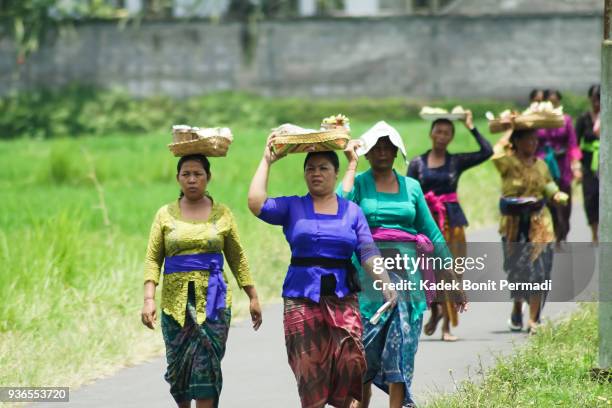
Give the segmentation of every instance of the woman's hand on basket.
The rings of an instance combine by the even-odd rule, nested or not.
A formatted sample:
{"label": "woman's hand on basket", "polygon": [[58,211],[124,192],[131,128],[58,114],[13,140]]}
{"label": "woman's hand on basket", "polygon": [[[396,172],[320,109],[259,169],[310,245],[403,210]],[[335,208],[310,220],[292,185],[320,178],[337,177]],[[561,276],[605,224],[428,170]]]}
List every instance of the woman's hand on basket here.
{"label": "woman's hand on basket", "polygon": [[275,153],[273,148],[274,140],[274,139],[277,135],[273,133],[268,136],[266,143],[266,146],[264,152],[264,158],[268,164],[271,164],[285,156],[285,154],[280,155]]}
{"label": "woman's hand on basket", "polygon": [[467,129],[471,131],[474,127],[473,120],[473,114],[471,110],[466,110],[465,112],[466,114],[465,119],[462,120]]}
{"label": "woman's hand on basket", "polygon": [[249,308],[253,327],[253,328],[256,332],[260,327],[262,323],[262,313],[258,298],[253,298],[251,299],[250,300],[250,304]]}
{"label": "woman's hand on basket", "polygon": [[151,298],[145,299],[141,314],[141,320],[144,325],[152,330],[155,329],[156,319],[156,307],[155,300]]}
{"label": "woman's hand on basket", "polygon": [[357,139],[354,139],[349,141],[345,149],[344,150],[345,155],[350,165],[356,166],[359,157],[356,151],[360,146],[361,148],[361,141]]}
{"label": "woman's hand on basket", "polygon": [[502,118],[500,118],[499,122],[503,127],[506,131],[513,130],[515,125],[515,121],[518,115],[519,114],[513,113],[511,113],[511,114]]}

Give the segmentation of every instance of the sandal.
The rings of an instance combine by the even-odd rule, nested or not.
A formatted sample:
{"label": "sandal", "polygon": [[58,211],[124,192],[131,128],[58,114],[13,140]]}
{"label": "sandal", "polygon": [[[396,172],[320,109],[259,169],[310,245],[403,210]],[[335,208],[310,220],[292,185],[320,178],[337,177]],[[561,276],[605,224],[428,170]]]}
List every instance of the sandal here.
{"label": "sandal", "polygon": [[508,326],[511,332],[518,332],[522,331],[523,327],[523,318],[522,314],[511,314],[510,318],[508,321]]}

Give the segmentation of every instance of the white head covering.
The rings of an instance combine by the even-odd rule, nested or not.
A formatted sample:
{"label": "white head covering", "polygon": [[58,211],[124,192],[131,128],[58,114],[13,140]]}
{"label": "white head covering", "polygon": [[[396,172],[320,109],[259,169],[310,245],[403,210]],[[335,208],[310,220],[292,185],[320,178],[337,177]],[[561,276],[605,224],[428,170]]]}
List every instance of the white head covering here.
{"label": "white head covering", "polygon": [[356,151],[358,155],[365,155],[377,142],[381,137],[389,137],[390,140],[401,152],[406,160],[407,157],[406,150],[401,137],[397,130],[384,121],[379,121],[371,128],[360,137],[361,145]]}

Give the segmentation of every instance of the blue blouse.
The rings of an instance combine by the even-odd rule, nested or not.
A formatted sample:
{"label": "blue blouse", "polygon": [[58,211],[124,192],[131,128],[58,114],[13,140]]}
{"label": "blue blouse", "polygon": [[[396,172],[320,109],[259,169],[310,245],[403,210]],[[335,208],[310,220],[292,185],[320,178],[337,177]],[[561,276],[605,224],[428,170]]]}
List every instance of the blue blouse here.
{"label": "blue blouse", "polygon": [[[260,219],[270,224],[281,225],[293,257],[319,257],[339,259],[350,259],[355,252],[362,262],[379,253],[374,243],[365,217],[359,206],[338,196],[338,214],[323,214],[315,213],[312,198],[308,193],[306,196],[286,196],[266,199],[259,215]],[[282,296],[290,298],[306,297],[316,302],[320,301],[321,276],[333,274],[336,282],[335,296],[344,297],[351,293],[346,283],[347,270],[343,268],[325,268],[318,266],[296,266],[290,265],[283,286]]]}

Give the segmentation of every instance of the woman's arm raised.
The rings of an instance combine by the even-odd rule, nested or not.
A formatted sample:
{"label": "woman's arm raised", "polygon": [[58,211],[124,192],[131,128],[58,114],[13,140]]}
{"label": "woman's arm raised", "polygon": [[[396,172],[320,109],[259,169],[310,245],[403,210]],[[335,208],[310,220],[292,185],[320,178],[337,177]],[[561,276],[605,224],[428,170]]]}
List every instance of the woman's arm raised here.
{"label": "woman's arm raised", "polygon": [[348,161],[348,166],[342,181],[342,196],[346,197],[349,193],[353,191],[355,177],[358,161],[358,156],[356,150],[362,143],[358,140],[351,140],[347,145],[344,151]]}
{"label": "woman's arm raised", "polygon": [[250,210],[255,216],[259,216],[264,203],[267,198],[267,191],[269,170],[272,163],[283,157],[275,154],[272,149],[272,145],[275,134],[273,133],[268,137],[263,156],[255,173],[251,182],[248,194],[248,206]]}

